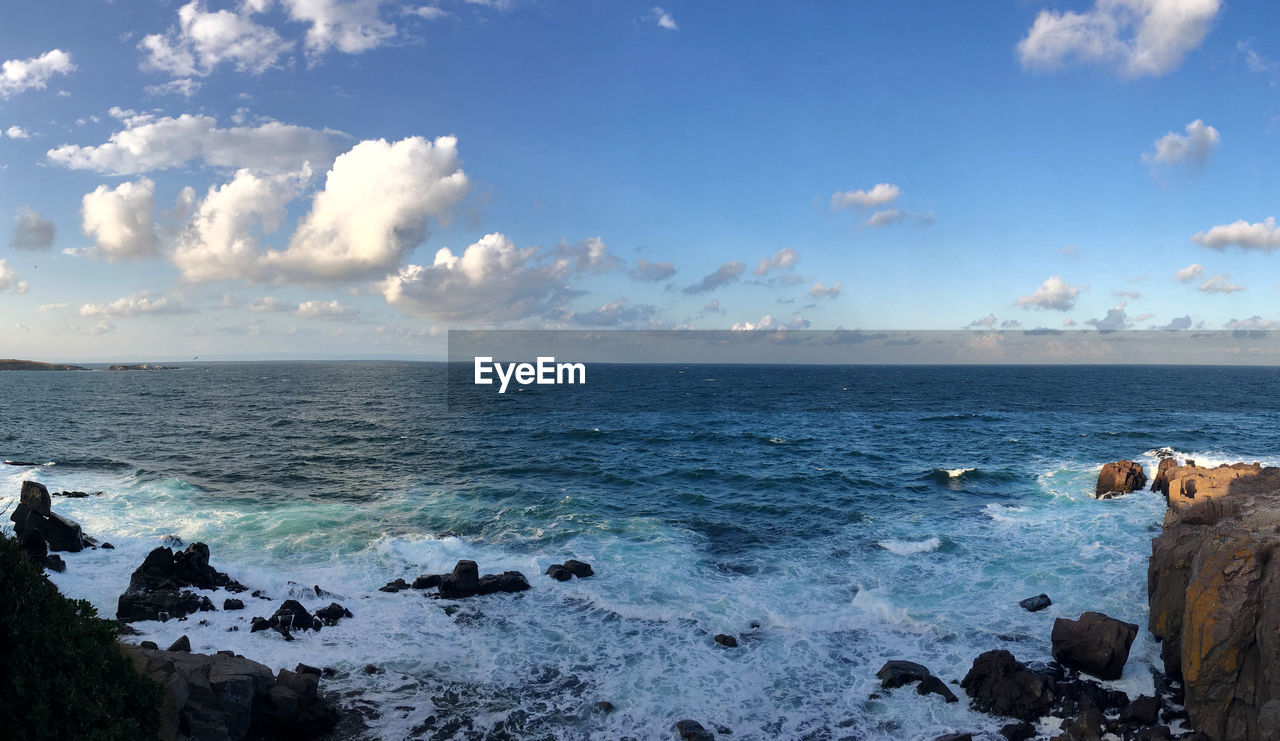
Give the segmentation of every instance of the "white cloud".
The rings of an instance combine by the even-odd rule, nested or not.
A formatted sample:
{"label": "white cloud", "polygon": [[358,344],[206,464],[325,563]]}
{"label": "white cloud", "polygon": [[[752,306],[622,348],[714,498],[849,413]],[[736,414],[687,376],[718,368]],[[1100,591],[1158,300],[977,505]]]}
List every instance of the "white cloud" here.
{"label": "white cloud", "polygon": [[1060,277],[1055,275],[1049,278],[1031,294],[1017,299],[1017,304],[1026,308],[1066,311],[1072,309],[1080,289],[1069,284]]}
{"label": "white cloud", "polygon": [[1253,49],[1251,41],[1241,40],[1237,42],[1236,48],[1237,52],[1245,55],[1245,62],[1247,67],[1254,72],[1266,74],[1270,74],[1280,71],[1280,65],[1274,61],[1263,56]]}
{"label": "white cloud", "polygon": [[901,221],[906,218],[907,214],[897,209],[887,209],[878,211],[868,218],[867,225],[873,228],[885,226]]}
{"label": "white cloud", "polygon": [[396,27],[381,17],[381,10],[384,0],[282,0],[292,20],[310,24],[305,36],[305,46],[309,54],[318,55],[333,49],[350,54],[361,53],[378,47],[394,38],[397,33]]}
{"label": "white cloud", "polygon": [[1185,135],[1169,132],[1155,142],[1153,151],[1142,155],[1143,162],[1155,168],[1159,166],[1172,166],[1184,163],[1192,169],[1198,169],[1206,163],[1213,150],[1219,145],[1221,138],[1219,132],[1212,126],[1207,125],[1199,118],[1185,126]]}
{"label": "white cloud", "polygon": [[736,331],[773,330],[792,329],[805,329],[810,326],[810,322],[798,316],[788,321],[784,321],[777,319],[771,315],[766,315],[758,322],[739,322],[732,325],[731,330]]}
{"label": "white cloud", "polygon": [[1167,330],[1182,330],[1189,329],[1192,325],[1192,321],[1189,315],[1182,316],[1171,319],[1169,323],[1158,328],[1160,329]]}
{"label": "white cloud", "polygon": [[1243,285],[1233,284],[1229,282],[1230,274],[1224,273],[1209,278],[1198,287],[1199,291],[1212,294],[1227,294],[1244,291],[1247,287]]}
{"label": "white cloud", "polygon": [[1203,246],[1221,250],[1229,246],[1237,246],[1247,250],[1252,249],[1271,251],[1280,247],[1280,228],[1278,228],[1274,217],[1268,217],[1263,222],[1251,223],[1244,220],[1238,220],[1230,224],[1214,226],[1206,232],[1199,232],[1192,236],[1191,240]]}
{"label": "white cloud", "polygon": [[38,311],[42,313],[46,313],[63,310],[69,308],[70,304],[64,302],[60,303],[45,304],[38,307]]}
{"label": "white cloud", "polygon": [[11,139],[29,139],[31,134],[19,126],[13,125],[3,132]]}
{"label": "white cloud", "polygon": [[256,299],[249,306],[250,311],[261,313],[276,313],[296,310],[296,307],[280,300],[272,296],[268,296]]}
{"label": "white cloud", "polygon": [[1280,320],[1265,319],[1257,315],[1244,319],[1232,319],[1224,325],[1226,329],[1233,330],[1271,330],[1280,329]]}
{"label": "white cloud", "polygon": [[157,97],[171,95],[180,95],[189,99],[203,84],[188,77],[171,80],[166,83],[146,86],[145,91],[148,95]]}
{"label": "white cloud", "polygon": [[879,183],[869,190],[837,191],[831,196],[831,210],[840,210],[855,207],[867,208],[885,206],[895,201],[901,194],[900,188],[896,185],[888,183]]}
{"label": "white cloud", "polygon": [[119,298],[107,304],[85,304],[79,309],[80,316],[114,319],[148,315],[187,313],[187,308],[164,297],[155,297],[146,290]]}
{"label": "white cloud", "polygon": [[45,89],[50,78],[58,74],[67,74],[76,69],[70,54],[59,49],[54,49],[40,56],[26,59],[12,59],[0,63],[0,98],[6,99],[14,95],[30,89]]}
{"label": "white cloud", "polygon": [[721,306],[718,300],[714,298],[703,307],[702,312],[704,314],[718,313],[722,314],[726,311]]}
{"label": "white cloud", "polygon": [[656,307],[649,305],[633,305],[623,298],[605,304],[596,309],[586,312],[574,312],[565,317],[571,321],[582,326],[603,327],[633,326],[638,323],[650,321],[658,311]]}
{"label": "white cloud", "polygon": [[437,20],[448,16],[451,14],[439,7],[427,5],[415,8],[406,8],[405,13],[419,17],[428,20]]}
{"label": "white cloud", "polygon": [[1090,63],[1114,66],[1122,77],[1163,76],[1179,66],[1186,55],[1201,44],[1217,16],[1221,6],[1221,0],[1096,0],[1093,7],[1083,12],[1043,10],[1038,14],[1030,30],[1017,46],[1023,67],[1053,69],[1070,62]]}
{"label": "white cloud", "polygon": [[791,247],[785,247],[772,255],[761,259],[757,267],[752,271],[755,276],[765,276],[774,271],[791,269],[799,260],[799,253]]}
{"label": "white cloud", "polygon": [[843,287],[843,283],[838,281],[829,286],[818,280],[808,291],[808,295],[814,299],[829,298],[836,298],[841,294]]}
{"label": "white cloud", "polygon": [[327,302],[315,300],[310,300],[300,303],[296,310],[297,316],[305,318],[314,318],[333,321],[342,321],[354,319],[359,315],[359,311],[334,300]]}
{"label": "white cloud", "polygon": [[667,279],[673,276],[676,271],[673,262],[651,262],[643,258],[639,258],[628,272],[633,279],[645,282],[655,282]]}
{"label": "white cloud", "polygon": [[693,295],[707,292],[736,281],[746,269],[745,264],[739,261],[731,261],[723,264],[713,272],[705,276],[698,282],[683,289],[686,294]]}
{"label": "white cloud", "polygon": [[1175,272],[1174,279],[1180,282],[1189,282],[1202,276],[1204,272],[1203,265],[1196,263],[1190,265]]}
{"label": "white cloud", "polygon": [[670,14],[660,7],[654,6],[650,12],[650,18],[660,27],[667,30],[674,31],[678,30],[678,26]]}
{"label": "white cloud", "polygon": [[0,258],[0,292],[12,291],[19,294],[24,294],[28,292],[29,288],[29,284],[21,279],[17,271],[8,265],[6,260]]}
{"label": "white cloud", "polygon": [[152,214],[155,207],[154,184],[150,179],[143,178],[133,182],[122,183],[113,190],[102,184],[82,198],[82,231],[94,241],[94,247],[85,252],[87,256],[111,261],[140,259],[157,255],[158,241]]}
{"label": "white cloud", "polygon": [[16,250],[45,250],[52,246],[56,232],[54,224],[27,206],[22,206],[18,212],[13,235],[9,242],[9,248]]}
{"label": "white cloud", "polygon": [[235,169],[248,168],[256,172],[280,173],[297,171],[307,162],[315,170],[324,171],[333,159],[347,135],[329,129],[319,130],[271,121],[256,127],[217,128],[217,119],[209,116],[186,114],[155,119],[129,111],[112,108],[112,115],[125,121],[126,128],[112,134],[106,143],[96,146],[63,145],[46,152],[50,161],[71,168],[120,175],[134,175],[179,166],[197,159],[212,167]]}
{"label": "white cloud", "polygon": [[993,314],[989,314],[974,320],[966,326],[970,328],[989,328],[995,326],[997,322],[997,317]]}
{"label": "white cloud", "polygon": [[272,29],[258,24],[249,17],[254,8],[246,6],[241,13],[224,10],[209,12],[201,0],[193,0],[178,10],[178,25],[165,34],[153,34],[144,37],[138,46],[146,55],[142,63],[142,69],[167,73],[176,78],[184,78],[207,75],[224,62],[239,71],[259,75],[277,64],[280,55],[292,47]]}
{"label": "white cloud", "polygon": [[1089,319],[1086,323],[1092,325],[1099,330],[1106,331],[1111,331],[1127,329],[1130,325],[1126,312],[1126,304],[1122,303],[1117,306],[1109,309],[1104,317],[1100,319]]}

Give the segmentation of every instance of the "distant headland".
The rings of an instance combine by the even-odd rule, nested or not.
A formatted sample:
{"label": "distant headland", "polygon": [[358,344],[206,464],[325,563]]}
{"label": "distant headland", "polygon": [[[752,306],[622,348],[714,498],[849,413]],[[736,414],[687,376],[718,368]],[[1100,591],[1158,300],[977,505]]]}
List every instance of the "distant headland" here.
{"label": "distant headland", "polygon": [[79,366],[60,364],[54,364],[28,360],[8,359],[0,359],[0,371],[81,371],[87,369]]}

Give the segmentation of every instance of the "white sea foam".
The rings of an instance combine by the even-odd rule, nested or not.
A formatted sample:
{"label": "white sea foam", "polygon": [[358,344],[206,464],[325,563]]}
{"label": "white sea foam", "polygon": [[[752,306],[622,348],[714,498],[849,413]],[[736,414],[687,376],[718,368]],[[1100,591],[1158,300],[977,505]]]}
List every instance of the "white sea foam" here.
{"label": "white sea foam", "polygon": [[898,540],[887,540],[879,541],[876,545],[891,553],[901,556],[906,556],[934,551],[941,547],[941,541],[937,536],[918,541]]}
{"label": "white sea foam", "polygon": [[957,468],[953,469],[942,469],[952,478],[958,478],[967,473],[973,472],[977,470],[976,468]]}

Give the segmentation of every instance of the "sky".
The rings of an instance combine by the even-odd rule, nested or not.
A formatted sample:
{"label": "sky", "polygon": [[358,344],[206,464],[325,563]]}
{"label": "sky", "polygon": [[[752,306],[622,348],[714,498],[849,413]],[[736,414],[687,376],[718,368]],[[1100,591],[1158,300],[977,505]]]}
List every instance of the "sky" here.
{"label": "sky", "polygon": [[301,357],[441,357],[448,328],[557,329],[1280,329],[1280,188],[1280,5],[1212,0],[739,2],[488,0],[69,1],[8,4],[0,29],[0,356],[69,361]]}

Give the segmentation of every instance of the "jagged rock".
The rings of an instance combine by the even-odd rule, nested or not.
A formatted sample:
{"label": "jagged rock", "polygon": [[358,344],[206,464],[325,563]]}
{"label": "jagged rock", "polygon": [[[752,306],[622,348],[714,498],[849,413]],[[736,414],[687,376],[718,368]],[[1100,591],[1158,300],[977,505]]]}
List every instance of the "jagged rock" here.
{"label": "jagged rock", "polygon": [[1051,637],[1053,658],[1065,666],[1073,668],[1105,680],[1120,679],[1138,628],[1136,624],[1124,622],[1096,612],[1084,612],[1078,621],[1062,618],[1055,619]]}
{"label": "jagged rock", "polygon": [[409,584],[402,578],[398,578],[379,588],[379,591],[389,593],[396,593],[410,588]]}
{"label": "jagged rock", "polygon": [[683,741],[714,741],[715,735],[706,729],[695,720],[679,720],[675,725],[675,729]]}
{"label": "jagged rock", "polygon": [[580,578],[585,578],[593,576],[594,572],[592,566],[585,562],[573,559],[563,562],[563,567],[569,571],[574,576]]}
{"label": "jagged rock", "polygon": [[1045,609],[1051,605],[1053,601],[1044,593],[1032,597],[1024,599],[1019,602],[1020,607],[1030,612],[1036,612]]}
{"label": "jagged rock", "polygon": [[21,485],[20,496],[20,504],[26,505],[28,509],[43,516],[51,515],[51,497],[47,488],[39,482],[24,480]]}
{"label": "jagged rock", "polygon": [[921,695],[932,694],[936,694],[942,697],[946,703],[958,702],[958,698],[942,680],[935,676],[928,676],[917,685],[917,694]]}
{"label": "jagged rock", "polygon": [[199,595],[189,590],[166,589],[149,592],[124,593],[118,598],[117,619],[124,622],[178,619],[199,611],[212,611],[216,609],[208,597]]}
{"label": "jagged rock", "polygon": [[162,546],[153,549],[130,577],[129,591],[148,591],[194,587],[201,589],[225,588],[233,592],[245,591],[245,587],[209,565],[209,547],[202,542],[191,543],[184,551],[175,552],[170,548]]}
{"label": "jagged rock", "polygon": [[103,542],[100,547],[103,549],[114,549],[115,547],[114,545],[109,542]]}
{"label": "jagged rock", "polygon": [[1143,695],[1134,700],[1120,713],[1120,722],[1138,726],[1151,726],[1157,724],[1161,703],[1158,697]]}
{"label": "jagged rock", "polygon": [[36,484],[36,488],[27,489],[26,484],[34,484],[34,482],[24,482],[25,501],[20,501],[10,516],[10,520],[14,523],[15,536],[20,540],[32,532],[39,533],[46,542],[49,550],[75,552],[81,551],[85,545],[80,525],[73,521],[49,510],[47,504],[48,493],[42,485]]}
{"label": "jagged rock", "polygon": [[1106,729],[1106,720],[1102,712],[1095,707],[1082,712],[1079,717],[1072,721],[1063,721],[1062,728],[1068,741],[1101,741]]}
{"label": "jagged rock", "polygon": [[1128,696],[1122,691],[1106,687],[1093,680],[1080,678],[1076,672],[1064,672],[1062,676],[1055,678],[1055,698],[1052,714],[1059,717],[1074,717],[1087,710],[1096,708],[1106,714],[1114,714],[1129,706],[1130,702]]}
{"label": "jagged rock", "polygon": [[442,580],[442,576],[437,574],[428,575],[424,574],[416,578],[412,584],[412,589],[422,590],[439,587]]}
{"label": "jagged rock", "polygon": [[558,564],[553,564],[547,568],[545,574],[558,581],[569,581],[572,577],[572,573],[562,565]]}
{"label": "jagged rock", "polygon": [[191,653],[191,645],[189,639],[185,634],[168,647],[167,651],[175,652],[180,652]]}
{"label": "jagged rock", "polygon": [[1141,464],[1128,460],[1122,460],[1105,464],[1100,471],[1095,489],[1094,498],[1107,499],[1126,494],[1142,489],[1146,485],[1147,478]]}
{"label": "jagged rock", "polygon": [[900,660],[890,660],[884,664],[877,673],[877,677],[881,680],[881,686],[885,689],[894,689],[912,683],[921,681],[932,675],[929,669],[923,665],[915,662]]}
{"label": "jagged rock", "polygon": [[1054,698],[1054,688],[1052,679],[1035,674],[1006,650],[992,650],[984,653],[977,657],[961,684],[971,699],[971,705],[974,709],[996,715],[1032,722],[1044,715],[1052,706]]}
{"label": "jagged rock", "polygon": [[459,560],[451,573],[443,576],[439,589],[440,595],[444,597],[453,598],[470,596],[478,593],[480,585],[479,571],[476,562],[469,560]]}
{"label": "jagged rock", "polygon": [[323,622],[324,625],[331,626],[336,626],[340,619],[353,617],[352,612],[335,602],[328,606],[318,609],[315,613],[315,617]]}
{"label": "jagged rock", "polygon": [[237,598],[225,598],[223,606],[223,610],[228,611],[243,610],[245,606],[243,601]]}
{"label": "jagged rock", "polygon": [[716,634],[713,639],[716,644],[729,648],[734,648],[738,647],[738,642],[736,637],[726,634]]}
{"label": "jagged rock", "polygon": [[972,734],[967,732],[959,732],[946,734],[936,737],[934,741],[973,741]]}
{"label": "jagged rock", "polygon": [[1178,466],[1176,459],[1170,456],[1163,456],[1158,465],[1157,472],[1152,482],[1151,491],[1168,495],[1168,472],[1172,469]]}
{"label": "jagged rock", "polygon": [[290,599],[283,602],[270,619],[276,622],[277,626],[290,630],[320,630],[321,621],[313,615],[297,600]]}

